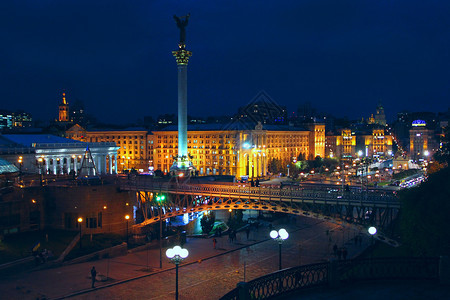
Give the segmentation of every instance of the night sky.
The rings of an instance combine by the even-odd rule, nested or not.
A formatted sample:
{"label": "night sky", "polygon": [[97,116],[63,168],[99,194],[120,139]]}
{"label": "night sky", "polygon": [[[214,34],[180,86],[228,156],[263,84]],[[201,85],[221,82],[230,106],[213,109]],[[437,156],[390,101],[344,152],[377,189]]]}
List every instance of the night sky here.
{"label": "night sky", "polygon": [[187,29],[187,49],[193,52],[188,71],[188,114],[198,116],[234,114],[239,107],[249,102],[263,89],[279,104],[286,105],[291,113],[302,103],[309,102],[320,111],[357,119],[373,114],[380,99],[390,120],[398,111],[446,111],[450,105],[450,1],[440,0],[388,0],[244,1],[218,0],[164,1],[143,0],[139,1],[29,0],[29,1],[0,1],[0,109],[29,111],[38,120],[56,119],[62,91],[66,91],[69,104],[82,99],[87,113],[94,115],[101,121],[118,123],[133,122],[147,115],[154,116],[177,112],[177,65],[170,51],[178,49],[179,33],[172,15],[192,14]]}

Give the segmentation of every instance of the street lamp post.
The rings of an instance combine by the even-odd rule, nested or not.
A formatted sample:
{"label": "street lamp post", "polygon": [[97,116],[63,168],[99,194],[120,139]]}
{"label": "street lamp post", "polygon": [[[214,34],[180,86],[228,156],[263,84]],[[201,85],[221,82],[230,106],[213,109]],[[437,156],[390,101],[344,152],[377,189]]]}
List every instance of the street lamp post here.
{"label": "street lamp post", "polygon": [[159,194],[161,195],[157,195],[156,199],[159,205],[158,204],[159,210],[159,222],[160,226],[159,242],[160,262],[160,269],[162,269],[162,206],[161,208],[162,203],[161,202],[165,200],[165,195]]}
{"label": "street lamp post", "polygon": [[126,238],[127,248],[128,246],[129,241],[128,230],[128,221],[130,217],[128,214],[126,216],[125,214],[126,224]]}
{"label": "street lamp post", "polygon": [[79,245],[80,245],[79,247],[81,250],[82,246],[82,231],[81,226],[82,228],[81,222],[82,224],[83,220],[80,216],[77,221],[78,221],[79,227],[79,238],[80,236],[79,240],[80,239]]}
{"label": "street lamp post", "polygon": [[377,231],[376,227],[371,226],[371,227],[368,228],[368,231],[371,236],[371,244],[373,247],[374,241],[374,236],[377,232]]}
{"label": "street lamp post", "polygon": [[187,249],[182,248],[179,246],[175,246],[175,247],[167,249],[166,254],[166,255],[171,261],[171,262],[175,264],[176,268],[176,288],[175,299],[178,300],[178,267],[179,263],[183,261],[188,255],[189,254]]}
{"label": "street lamp post", "polygon": [[23,157],[21,156],[20,155],[18,159],[19,167],[19,182],[21,182],[22,176],[22,169]]}
{"label": "street lamp post", "polygon": [[373,252],[374,248],[373,250],[374,240],[374,236],[377,232],[377,231],[376,227],[372,226],[368,228],[368,231],[371,236],[371,249],[372,247],[371,252],[370,258],[372,261],[373,257]]}
{"label": "street lamp post", "polygon": [[40,157],[38,159],[39,168],[40,178],[40,186],[44,185],[43,184],[43,159],[44,158]]}
{"label": "street lamp post", "polygon": [[280,229],[279,231],[273,230],[270,233],[270,237],[274,240],[278,242],[279,246],[279,270],[283,269],[282,268],[281,247],[282,244],[289,236],[288,232],[284,229]]}
{"label": "street lamp post", "polygon": [[74,180],[75,178],[76,173],[75,170],[75,160],[76,156],[74,155],[72,155],[72,168],[71,173],[73,174],[72,176]]}

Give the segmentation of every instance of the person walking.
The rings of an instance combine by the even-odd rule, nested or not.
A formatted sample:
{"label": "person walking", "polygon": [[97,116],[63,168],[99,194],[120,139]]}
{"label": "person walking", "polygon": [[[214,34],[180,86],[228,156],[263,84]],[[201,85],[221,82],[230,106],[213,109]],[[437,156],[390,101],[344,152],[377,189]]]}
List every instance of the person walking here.
{"label": "person walking", "polygon": [[333,252],[335,257],[337,256],[338,247],[337,244],[334,244],[333,248]]}
{"label": "person walking", "polygon": [[96,270],[94,265],[91,270],[91,275],[92,287],[93,289],[95,284],[97,271]]}
{"label": "person walking", "polygon": [[246,234],[247,240],[249,240],[250,230],[250,229],[248,226],[246,229]]}
{"label": "person walking", "polygon": [[216,245],[217,241],[214,237],[213,242],[213,248],[216,249]]}
{"label": "person walking", "polygon": [[345,246],[342,251],[342,255],[344,260],[346,260],[348,252],[347,253],[347,249]]}

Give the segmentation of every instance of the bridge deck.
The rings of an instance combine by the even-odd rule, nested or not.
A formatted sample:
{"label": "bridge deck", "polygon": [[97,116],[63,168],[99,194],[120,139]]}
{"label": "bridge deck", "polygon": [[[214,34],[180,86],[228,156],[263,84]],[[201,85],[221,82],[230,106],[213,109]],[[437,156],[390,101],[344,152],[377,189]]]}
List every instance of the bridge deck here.
{"label": "bridge deck", "polygon": [[296,186],[289,186],[282,188],[267,185],[262,185],[258,187],[252,187],[248,185],[219,183],[209,184],[195,184],[191,183],[187,184],[172,182],[157,181],[150,178],[144,178],[138,177],[135,179],[121,181],[121,188],[125,190],[172,194],[185,195],[200,195],[214,198],[214,197],[239,199],[246,200],[273,201],[303,203],[334,205],[347,205],[357,207],[390,208],[400,208],[400,203],[397,196],[393,192],[367,191],[352,191],[338,192],[325,188],[320,188]]}

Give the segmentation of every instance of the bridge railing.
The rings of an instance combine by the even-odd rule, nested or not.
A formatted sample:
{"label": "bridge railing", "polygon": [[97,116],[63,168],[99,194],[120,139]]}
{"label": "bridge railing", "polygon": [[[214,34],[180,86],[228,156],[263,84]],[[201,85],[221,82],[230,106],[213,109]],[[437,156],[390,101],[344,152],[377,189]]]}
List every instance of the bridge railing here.
{"label": "bridge railing", "polygon": [[385,279],[386,280],[426,280],[439,281],[447,280],[450,278],[442,278],[442,274],[449,274],[442,271],[444,265],[447,273],[450,269],[447,257],[421,258],[397,258],[358,259],[341,261],[334,261],[327,263],[322,263],[289,268],[260,277],[248,282],[240,282],[237,287],[220,298],[222,300],[232,300],[265,299],[289,293],[300,291],[307,288],[325,286],[332,287],[336,287],[342,284],[348,284],[357,281],[365,281]]}
{"label": "bridge railing", "polygon": [[292,200],[297,202],[306,200],[310,201],[319,200],[329,203],[340,204],[358,205],[358,203],[370,203],[374,206],[391,207],[398,207],[399,203],[398,198],[392,192],[383,192],[375,191],[360,193],[361,192],[348,191],[341,193],[327,189],[296,186],[290,186],[283,188],[262,185],[258,187],[252,187],[247,185],[237,184],[185,184],[174,182],[169,182],[142,177],[138,177],[132,180],[123,180],[121,183],[122,188],[135,190],[148,191],[157,191],[173,193],[195,194],[216,197],[229,195],[234,197],[255,199],[287,201]]}

